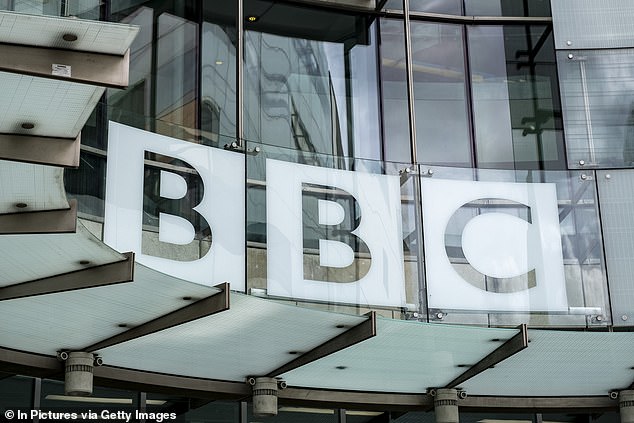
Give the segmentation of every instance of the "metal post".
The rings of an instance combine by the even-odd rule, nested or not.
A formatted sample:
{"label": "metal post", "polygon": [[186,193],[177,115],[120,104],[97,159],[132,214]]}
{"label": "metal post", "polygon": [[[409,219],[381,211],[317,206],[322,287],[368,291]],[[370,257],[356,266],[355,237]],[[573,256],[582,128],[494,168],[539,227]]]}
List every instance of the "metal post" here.
{"label": "metal post", "polygon": [[[41,396],[42,378],[33,378],[33,410],[41,410]],[[36,415],[33,419],[33,423],[39,423],[39,416]]]}
{"label": "metal post", "polygon": [[459,423],[458,394],[456,389],[438,389],[434,398],[434,407],[436,419],[436,423]]}
{"label": "metal post", "polygon": [[[140,413],[145,413],[147,408],[147,393],[145,392],[139,392],[138,395],[138,401],[137,408]],[[146,419],[144,417],[140,419],[138,423],[145,423]]]}
{"label": "metal post", "polygon": [[337,409],[335,410],[336,418],[336,423],[346,423],[346,410],[344,409]]}
{"label": "metal post", "polygon": [[244,105],[244,83],[243,78],[244,70],[244,27],[243,4],[243,0],[237,0],[237,7],[236,27],[237,33],[236,58],[236,91],[237,95],[236,124],[236,141],[239,147],[243,147],[244,129],[243,115]]}
{"label": "metal post", "polygon": [[239,403],[239,422],[242,423],[247,423],[248,421],[248,403],[245,401],[243,401]]}
{"label": "metal post", "polygon": [[412,163],[416,164],[418,162],[417,151],[417,145],[415,119],[415,99],[413,75],[412,62],[413,64],[409,11],[409,0],[403,0],[404,16],[404,21],[405,29],[404,33],[405,37],[405,45],[406,49],[405,56],[407,79],[408,104],[410,136],[411,158]]}

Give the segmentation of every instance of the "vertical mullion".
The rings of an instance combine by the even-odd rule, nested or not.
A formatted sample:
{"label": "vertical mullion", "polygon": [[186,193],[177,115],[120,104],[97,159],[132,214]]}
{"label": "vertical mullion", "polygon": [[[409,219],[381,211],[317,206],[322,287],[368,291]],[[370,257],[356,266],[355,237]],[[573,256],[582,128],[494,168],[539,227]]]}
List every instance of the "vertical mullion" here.
{"label": "vertical mullion", "polygon": [[239,147],[243,147],[243,112],[244,102],[243,78],[244,40],[244,33],[243,0],[237,0],[236,23],[237,36],[236,57],[236,102],[237,106],[236,113],[236,141]]}
{"label": "vertical mullion", "polygon": [[417,145],[415,119],[414,100],[413,72],[412,65],[412,52],[410,28],[409,3],[409,0],[403,0],[404,17],[405,52],[405,58],[407,78],[408,108],[409,122],[410,140],[411,162],[418,163]]}
{"label": "vertical mullion", "polygon": [[467,109],[467,121],[470,140],[469,144],[471,147],[471,167],[478,167],[475,122],[475,118],[473,100],[474,96],[473,91],[470,62],[469,51],[468,27],[463,25],[462,28],[463,54],[465,78],[465,101]]}

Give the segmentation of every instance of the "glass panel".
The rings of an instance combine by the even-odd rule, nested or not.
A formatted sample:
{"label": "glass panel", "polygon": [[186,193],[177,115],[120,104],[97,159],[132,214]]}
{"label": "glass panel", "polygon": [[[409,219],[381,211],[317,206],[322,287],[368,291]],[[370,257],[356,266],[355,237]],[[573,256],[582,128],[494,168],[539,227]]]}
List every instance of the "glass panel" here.
{"label": "glass panel", "polygon": [[387,0],[383,8],[383,10],[398,10],[402,11],[403,9],[403,0]]}
{"label": "glass panel", "polygon": [[231,143],[236,136],[236,45],[237,41],[235,23],[236,5],[234,1],[214,1],[213,5],[209,2],[202,2],[205,21],[202,26],[202,61],[201,65],[202,91],[200,118],[203,139],[206,144],[214,146],[223,146]]}
{"label": "glass panel", "polygon": [[[465,15],[488,16],[513,16],[520,17],[545,16],[550,16],[550,0],[530,0],[526,1],[512,0],[465,0]],[[576,10],[576,6],[567,10]]]}
{"label": "glass panel", "polygon": [[[278,410],[278,414],[275,416],[269,416],[263,421],[275,423],[293,423],[297,422],[308,423],[333,423],[337,422],[334,409],[324,409],[301,407],[290,407],[281,406]],[[258,417],[253,414],[253,405],[250,403],[248,407],[247,418],[248,422],[262,421],[262,417]]]}
{"label": "glass panel", "polygon": [[34,379],[21,376],[11,376],[8,374],[0,373],[0,412],[3,416],[5,411],[10,410],[15,412],[19,409],[25,412],[33,408],[33,399]]}
{"label": "glass panel", "polygon": [[602,254],[602,242],[592,173],[570,172],[505,171],[447,168],[434,168],[433,177],[422,177],[422,189],[427,285],[430,320],[455,323],[469,323],[497,325],[514,325],[528,323],[533,326],[564,325],[606,325],[611,321]]}
{"label": "glass panel", "polygon": [[64,184],[68,198],[78,200],[78,212],[85,218],[97,221],[102,221],[104,214],[106,163],[104,156],[90,153],[82,151],[80,155],[80,166],[76,169],[65,169],[64,174]]}
{"label": "glass panel", "polygon": [[[153,81],[152,72],[152,62],[155,48],[153,40],[153,26],[154,12],[151,8],[142,6],[126,14],[127,10],[122,3],[117,1],[112,3],[112,20],[140,26],[140,30],[130,48],[129,83],[127,90],[118,90],[108,89],[107,94],[107,104],[112,107],[108,110],[109,119],[135,127],[143,129],[150,129],[151,105],[153,94],[152,85]],[[98,148],[104,148],[104,146],[97,145]]]}
{"label": "glass panel", "polygon": [[239,423],[239,402],[223,402],[161,394],[147,393],[146,410],[149,413],[175,413],[175,418],[168,418],[162,420],[164,421],[176,421],[180,423]]}
{"label": "glass panel", "polygon": [[582,160],[584,165],[607,167],[634,166],[634,102],[631,97],[634,92],[634,78],[631,72],[634,62],[632,49],[620,50],[588,51],[573,51],[559,52],[557,56],[561,80],[563,111],[567,143],[568,159],[570,167],[579,167]]}
{"label": "glass panel", "polygon": [[154,100],[154,115],[156,119],[156,132],[181,139],[187,139],[191,136],[180,127],[197,128],[198,120],[197,100],[198,94],[196,70],[197,69],[198,35],[197,24],[181,17],[168,13],[161,13],[158,17],[158,45],[156,53],[156,96]]}
{"label": "glass panel", "polygon": [[109,118],[118,122],[185,140],[200,141],[199,125],[200,119],[198,57],[199,43],[198,18],[188,5],[182,2],[169,2],[162,4],[159,11],[143,5],[131,9],[128,3],[123,1],[114,1],[111,8],[111,20],[138,25],[142,28],[130,49],[130,82],[127,90],[108,90]]}
{"label": "glass panel", "polygon": [[565,169],[556,67],[551,28],[546,26],[474,26],[468,28],[474,119],[478,167],[503,168],[552,169]]}
{"label": "glass panel", "polygon": [[102,2],[98,0],[79,0],[77,1],[65,2],[65,4],[68,9],[68,15],[77,17],[82,19],[86,19],[99,20],[100,18]]}
{"label": "glass panel", "polygon": [[404,172],[405,164],[346,159],[257,144],[248,144],[251,152],[258,146],[260,153],[247,156],[247,264],[247,285],[250,293],[290,299],[317,308],[350,313],[365,313],[371,307],[386,317],[415,319],[422,315],[418,270],[417,215],[413,171]]}
{"label": "glass panel", "polygon": [[385,137],[384,146],[384,156],[386,160],[406,162],[411,160],[409,125],[406,61],[405,54],[404,24],[402,20],[380,19],[381,92],[383,123],[383,129]]}
{"label": "glass panel", "polygon": [[631,356],[627,353],[634,348],[634,338],[631,333],[611,333],[607,331],[588,331],[584,333],[577,331],[547,330],[529,330],[528,335],[531,342],[527,348],[503,361],[498,365],[479,374],[460,385],[472,395],[497,396],[502,392],[509,397],[551,397],[598,396],[614,390],[613,386],[629,386],[631,382]]}
{"label": "glass panel", "polygon": [[634,287],[632,283],[632,274],[634,274],[634,215],[632,211],[634,207],[634,171],[630,170],[597,171],[600,206],[605,247],[606,263],[609,273],[609,283],[612,309],[615,326],[631,326],[634,319]]}
{"label": "glass panel", "polygon": [[424,12],[457,15],[462,15],[462,0],[410,0],[410,11],[415,12]]}
{"label": "glass panel", "polygon": [[[99,420],[103,412],[105,417],[110,417],[106,420],[117,420],[117,413],[130,413],[129,416],[135,417],[135,412],[138,408],[138,392],[94,386],[92,396],[77,397],[64,395],[64,382],[53,380],[42,380],[41,403],[41,408],[42,412],[61,413],[78,413],[77,420],[82,420],[80,413],[94,413],[93,420]],[[118,419],[125,420],[125,417],[121,418],[122,414],[120,414]],[[87,419],[84,421],[89,421],[93,419]]]}
{"label": "glass panel", "polygon": [[462,34],[462,26],[419,22],[411,22],[413,70],[418,158],[419,162],[434,164],[465,166],[471,166],[471,158],[469,128],[467,113],[464,67],[464,50]]}
{"label": "glass panel", "polygon": [[634,18],[634,2],[619,0],[557,0],[552,2],[553,23],[556,36],[556,49],[589,49],[634,47],[634,34],[631,30],[631,23]]}
{"label": "glass panel", "polygon": [[83,19],[100,20],[101,1],[97,0],[79,0],[73,1],[51,0],[42,1],[24,0],[0,0],[0,10],[8,10],[26,14],[41,15],[64,16],[71,16]]}
{"label": "glass panel", "polygon": [[375,24],[372,18],[298,7],[265,1],[251,0],[245,2],[245,13],[253,15],[256,21],[245,23],[245,139],[304,151],[373,159],[380,159],[379,107]]}
{"label": "glass panel", "polygon": [[498,348],[503,343],[518,333],[517,329],[470,327],[462,325],[443,325],[377,318],[377,336],[338,351],[309,364],[285,373],[284,378],[289,386],[308,387],[318,386],[323,389],[350,390],[370,392],[419,392],[427,387],[444,386],[465,372],[466,368],[482,359]]}
{"label": "glass panel", "polygon": [[63,14],[61,3],[61,0],[40,1],[36,2],[29,0],[4,0],[0,2],[0,9],[13,11],[26,14],[43,15],[62,16]]}

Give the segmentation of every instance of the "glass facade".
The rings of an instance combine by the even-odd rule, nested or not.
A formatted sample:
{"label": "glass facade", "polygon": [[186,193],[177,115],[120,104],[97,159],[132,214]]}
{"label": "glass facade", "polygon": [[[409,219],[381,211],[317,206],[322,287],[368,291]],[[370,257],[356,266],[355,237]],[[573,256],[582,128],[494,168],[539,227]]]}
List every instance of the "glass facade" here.
{"label": "glass facade", "polygon": [[[567,170],[567,157],[592,150],[578,143],[571,114],[576,112],[578,77],[569,59],[556,58],[552,23],[546,18],[550,5],[535,0],[520,6],[505,2],[412,2],[408,27],[401,10],[384,17],[356,12],[250,0],[243,3],[243,20],[238,26],[236,2],[200,3],[144,3],[136,6],[115,2],[110,6],[110,20],[139,24],[142,30],[131,48],[130,87],[125,90],[109,90],[86,127],[82,161],[87,165],[65,174],[70,197],[78,198],[83,217],[101,223],[104,212],[105,189],[89,181],[103,180],[107,155],[105,125],[108,120],[210,147],[242,149],[246,154],[245,217],[246,292],[322,309],[358,313],[373,309],[387,317],[435,322],[499,326],[528,323],[534,326],[577,327],[611,326],[612,320],[595,173]],[[267,169],[271,160],[329,170],[397,178],[401,197],[392,207],[398,207],[401,251],[394,255],[403,288],[398,301],[371,300],[358,292],[337,299],[329,293],[312,297],[275,288],[270,268],[280,248],[272,248],[267,237],[280,231],[274,229]],[[427,245],[425,185],[428,179],[541,184],[554,186],[563,276],[521,281],[514,289],[514,282],[486,272],[499,261],[510,260],[502,246],[504,237],[493,238],[489,264],[477,271],[462,249],[463,231],[473,221],[487,227],[484,215],[498,216],[510,207],[484,198],[458,210],[448,223],[444,253],[460,282],[496,297],[509,297],[495,306],[467,307],[434,302],[432,286],[444,277],[435,273],[436,253]],[[377,262],[375,249],[353,233],[368,214],[359,208],[359,195],[342,190],[335,178],[328,183],[302,183],[300,246],[303,268],[296,277],[341,286],[362,280]],[[190,210],[203,198],[202,180],[188,163],[166,155],[146,153],[143,230],[143,254],[183,261],[202,259],[214,244],[206,222]],[[516,300],[506,289],[534,292],[542,284],[557,286],[567,302],[554,308],[536,302],[523,308],[504,306]],[[163,212],[191,221],[195,241],[182,246],[161,242],[159,216]],[[177,202],[161,199],[161,173],[171,171],[185,179],[188,197]],[[345,216],[337,225],[324,223],[320,209],[322,202]],[[491,16],[491,23],[465,23],[461,15]],[[528,235],[536,225],[519,208],[510,214],[528,223]],[[353,255],[330,267],[327,254]],[[526,265],[540,271],[531,254],[519,253]],[[455,14],[456,18],[430,19],[425,13]],[[345,249],[328,254],[324,243]],[[558,65],[562,83],[563,117],[559,91]],[[288,177],[304,168],[290,168]],[[394,1],[384,7],[394,11]]]}
{"label": "glass facade", "polygon": [[[108,88],[83,129],[80,168],[63,171],[67,196],[78,201],[79,217],[100,240],[107,242],[109,203],[107,187],[115,161],[129,164],[113,150],[112,122],[139,130],[166,148],[143,147],[138,178],[128,186],[140,187],[139,254],[179,264],[202,261],[224,241],[206,212],[239,204],[240,212],[225,214],[226,228],[239,228],[229,253],[239,258],[243,279],[231,286],[236,291],[289,305],[357,316],[372,312],[386,318],[427,324],[444,329],[453,324],[493,328],[518,327],[605,332],[633,329],[634,291],[630,278],[634,248],[634,172],[634,112],[629,94],[634,88],[631,70],[632,31],[618,32],[618,45],[591,43],[564,17],[566,10],[560,6],[552,14],[549,0],[389,0],[364,8],[321,2],[246,0],[129,1],[109,0],[99,3],[0,1],[0,8],[23,13],[76,17],[137,25],[141,29],[130,50],[130,81],[127,89]],[[254,421],[252,405],[243,401],[207,402],[187,393],[149,393],[98,388],[94,397],[123,401],[118,408],[178,414],[178,421]],[[0,406],[57,410],[66,406],[61,382],[0,374]],[[315,408],[287,407],[269,421],[344,422],[404,422],[429,419],[429,413],[347,410],[316,403]],[[500,420],[541,422],[542,415],[499,415]],[[232,195],[224,203],[212,195],[219,184]],[[569,416],[552,415],[549,421],[569,422]],[[479,415],[465,415],[465,421],[486,421]],[[449,363],[449,367],[466,367],[476,363]],[[606,413],[601,421],[611,422],[615,416]],[[215,285],[206,273],[202,284]]]}

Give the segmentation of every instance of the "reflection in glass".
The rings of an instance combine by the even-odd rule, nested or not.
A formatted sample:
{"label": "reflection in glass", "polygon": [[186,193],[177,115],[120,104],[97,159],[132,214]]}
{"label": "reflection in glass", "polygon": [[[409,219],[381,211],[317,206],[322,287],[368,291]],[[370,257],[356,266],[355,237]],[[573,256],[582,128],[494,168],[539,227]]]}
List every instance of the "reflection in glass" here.
{"label": "reflection in glass", "polygon": [[[631,49],[623,50],[593,50],[561,52],[558,56],[559,69],[561,74],[562,92],[569,161],[571,167],[578,167],[581,159],[588,165],[607,167],[634,166],[634,102],[631,97],[634,92],[634,80],[631,70],[634,63]],[[568,58],[568,54],[572,54],[572,59]]]}
{"label": "reflection in glass", "polygon": [[295,149],[309,154],[316,152],[335,155],[376,159],[380,157],[378,100],[375,37],[375,26],[370,18],[296,7],[278,3],[252,0],[245,2],[245,10],[254,11],[263,10],[257,21],[245,24],[245,90],[244,120],[245,139]]}
{"label": "reflection in glass", "polygon": [[85,152],[81,152],[80,159],[80,166],[76,169],[65,169],[64,174],[64,182],[66,191],[69,198],[77,199],[78,203],[78,210],[85,217],[97,220],[101,220],[104,215],[105,186],[104,184],[106,173],[106,162],[105,157]]}
{"label": "reflection in glass", "polygon": [[392,161],[411,162],[407,92],[407,73],[405,63],[405,38],[403,21],[392,19],[381,19],[380,25],[381,31],[381,42],[380,46],[381,56],[381,99],[383,115],[383,132],[385,136],[385,159]]}
{"label": "reflection in glass", "polygon": [[186,133],[181,127],[190,128],[197,128],[198,118],[197,101],[198,95],[196,71],[197,65],[198,39],[197,24],[180,17],[167,13],[162,13],[158,18],[158,45],[156,55],[156,84],[157,88],[153,114],[156,118],[156,132],[181,139],[187,139],[192,136]]}
{"label": "reflection in glass", "polygon": [[384,156],[386,160],[406,162],[411,161],[408,106],[407,79],[405,53],[404,24],[402,20],[380,19],[380,28],[381,82],[381,93],[384,139]]}
{"label": "reflection in glass", "polygon": [[116,2],[113,6],[113,19],[124,23],[137,25],[141,28],[130,48],[129,83],[127,90],[118,90],[108,89],[107,94],[107,102],[111,109],[109,113],[109,119],[131,126],[143,129],[151,129],[148,118],[152,117],[151,104],[153,94],[152,83],[153,31],[153,19],[154,11],[147,7],[140,7],[129,14],[117,13]]}
{"label": "reflection in glass", "polygon": [[409,5],[410,12],[423,12],[456,15],[462,15],[462,0],[410,0]]}
{"label": "reflection in glass", "polygon": [[416,136],[419,162],[444,165],[471,166],[470,142],[466,98],[466,88],[464,70],[464,49],[462,35],[462,26],[456,25],[416,22],[411,22],[413,72],[416,120]]}
{"label": "reflection in glass", "polygon": [[551,26],[468,26],[469,54],[470,61],[477,160],[478,167],[504,168],[526,168],[561,169],[565,167],[564,160],[557,78]]}
{"label": "reflection in glass", "polygon": [[203,2],[204,21],[202,27],[201,88],[200,123],[203,142],[209,145],[221,147],[232,142],[236,135],[236,51],[235,4],[231,1],[215,2]]}
{"label": "reflection in glass", "polygon": [[465,15],[488,16],[513,16],[517,17],[546,16],[550,16],[550,0],[532,0],[528,1],[510,0],[467,0],[465,3]]}

